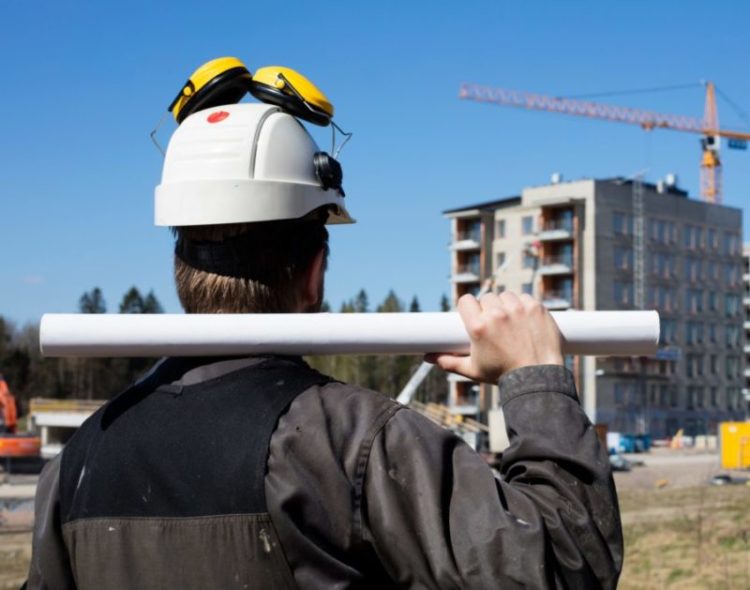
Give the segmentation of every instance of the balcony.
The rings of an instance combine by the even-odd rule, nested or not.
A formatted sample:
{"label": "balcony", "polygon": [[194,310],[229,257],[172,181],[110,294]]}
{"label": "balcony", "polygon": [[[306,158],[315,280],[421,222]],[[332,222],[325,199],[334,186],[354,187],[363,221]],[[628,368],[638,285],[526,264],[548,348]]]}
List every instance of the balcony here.
{"label": "balcony", "polygon": [[569,240],[573,238],[573,225],[572,220],[549,220],[544,223],[539,233],[538,238],[541,241],[552,241]]}
{"label": "balcony", "polygon": [[456,283],[471,283],[480,281],[480,272],[478,264],[473,264],[469,265],[462,265],[457,268],[451,280]]}
{"label": "balcony", "polygon": [[564,310],[570,308],[572,304],[572,292],[568,291],[544,291],[542,297],[542,303],[547,309],[554,310]]}
{"label": "balcony", "polygon": [[566,255],[554,255],[545,257],[541,260],[538,274],[544,276],[562,275],[573,274],[573,256],[568,254]]}
{"label": "balcony", "polygon": [[448,407],[451,414],[472,415],[478,414],[479,409],[479,385],[463,378],[459,379],[449,379],[452,383],[451,392],[449,396],[449,402]]}
{"label": "balcony", "polygon": [[479,231],[466,231],[464,232],[459,232],[455,235],[455,239],[450,246],[451,250],[458,251],[477,250],[481,248],[481,235]]}

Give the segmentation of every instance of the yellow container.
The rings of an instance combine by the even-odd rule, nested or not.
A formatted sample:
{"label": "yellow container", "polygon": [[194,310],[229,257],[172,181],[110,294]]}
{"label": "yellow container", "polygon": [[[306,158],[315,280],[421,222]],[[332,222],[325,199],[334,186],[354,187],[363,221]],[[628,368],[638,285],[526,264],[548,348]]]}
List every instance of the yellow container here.
{"label": "yellow container", "polygon": [[720,424],[720,443],[721,465],[722,469],[744,469],[750,467],[750,422],[724,422]]}

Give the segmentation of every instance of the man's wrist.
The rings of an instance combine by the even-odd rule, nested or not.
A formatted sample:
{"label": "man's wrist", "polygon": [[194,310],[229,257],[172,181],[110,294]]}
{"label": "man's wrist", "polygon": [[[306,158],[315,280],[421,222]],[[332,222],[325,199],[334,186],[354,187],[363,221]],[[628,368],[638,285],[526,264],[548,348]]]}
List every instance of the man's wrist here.
{"label": "man's wrist", "polygon": [[502,405],[515,398],[532,393],[547,392],[561,393],[577,400],[575,380],[571,372],[564,365],[552,364],[521,367],[505,373],[498,381],[500,392],[500,404]]}

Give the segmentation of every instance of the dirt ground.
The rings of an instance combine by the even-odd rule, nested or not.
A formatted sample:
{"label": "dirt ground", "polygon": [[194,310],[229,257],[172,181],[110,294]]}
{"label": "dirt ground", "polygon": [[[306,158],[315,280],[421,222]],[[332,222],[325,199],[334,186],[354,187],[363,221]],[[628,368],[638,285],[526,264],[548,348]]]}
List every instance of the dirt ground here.
{"label": "dirt ground", "polygon": [[[730,473],[735,484],[720,487],[707,485],[712,476],[721,473],[717,454],[657,449],[648,454],[627,456],[644,463],[628,472],[615,473],[625,538],[625,563],[619,588],[627,589],[651,589],[673,587],[682,589],[741,588],[750,589],[750,487],[746,485],[747,473]],[[17,589],[25,578],[30,557],[31,534],[28,528],[29,521],[28,504],[20,502],[10,506],[16,510],[3,521],[0,513],[0,590]]]}
{"label": "dirt ground", "polygon": [[17,590],[26,578],[31,554],[31,532],[0,532],[0,590]]}
{"label": "dirt ground", "polygon": [[[650,453],[625,455],[626,459],[633,462],[642,462],[644,465],[634,466],[630,472],[616,472],[614,476],[618,490],[643,489],[652,489],[658,486],[672,488],[699,486],[706,483],[715,475],[728,472],[720,469],[719,456],[716,452],[701,452],[688,449],[673,450],[669,449],[653,449]],[[734,477],[743,477],[743,474],[735,474]]]}

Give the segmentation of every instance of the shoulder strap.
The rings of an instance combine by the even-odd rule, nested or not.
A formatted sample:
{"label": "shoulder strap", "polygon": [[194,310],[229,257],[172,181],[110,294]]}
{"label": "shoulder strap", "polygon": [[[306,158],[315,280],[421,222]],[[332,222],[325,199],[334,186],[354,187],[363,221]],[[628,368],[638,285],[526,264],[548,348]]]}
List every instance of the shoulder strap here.
{"label": "shoulder strap", "polygon": [[[194,385],[162,387],[180,378],[179,359],[169,359],[143,380],[111,402],[84,425],[63,452],[60,485],[63,522],[83,518],[114,516],[172,517],[266,512],[264,479],[270,439],[282,414],[299,394],[315,385],[323,385],[332,379],[316,372],[300,359],[289,357],[268,357],[261,362]],[[141,499],[144,489],[151,490],[148,504]],[[164,485],[160,489],[154,485],[154,475]]]}

